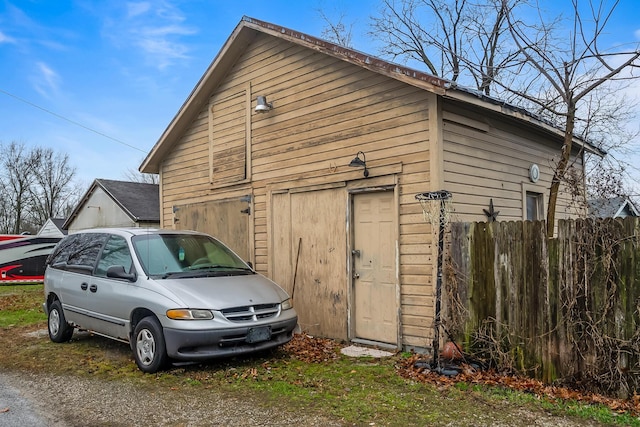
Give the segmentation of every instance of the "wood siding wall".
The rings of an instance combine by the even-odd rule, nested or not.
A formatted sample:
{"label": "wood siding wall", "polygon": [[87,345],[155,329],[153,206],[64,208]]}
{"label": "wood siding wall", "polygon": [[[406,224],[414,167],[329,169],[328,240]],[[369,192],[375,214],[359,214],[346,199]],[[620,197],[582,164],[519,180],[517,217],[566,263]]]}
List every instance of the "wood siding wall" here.
{"label": "wood siding wall", "polygon": [[[489,209],[490,199],[493,199],[494,210],[499,211],[498,221],[517,221],[525,219],[526,213],[523,208],[523,199],[526,191],[543,194],[545,217],[549,191],[553,174],[553,168],[559,156],[561,146],[558,141],[553,142],[542,133],[533,133],[502,118],[493,117],[472,111],[455,102],[445,102],[443,109],[445,188],[454,194],[453,205],[456,221],[483,221],[488,220],[482,209]],[[561,190],[558,202],[556,219],[573,218],[585,212],[571,200],[565,188]],[[540,180],[535,184],[529,180],[529,167],[534,163],[540,167]],[[583,168],[581,155],[574,155],[572,164],[581,174]]]}

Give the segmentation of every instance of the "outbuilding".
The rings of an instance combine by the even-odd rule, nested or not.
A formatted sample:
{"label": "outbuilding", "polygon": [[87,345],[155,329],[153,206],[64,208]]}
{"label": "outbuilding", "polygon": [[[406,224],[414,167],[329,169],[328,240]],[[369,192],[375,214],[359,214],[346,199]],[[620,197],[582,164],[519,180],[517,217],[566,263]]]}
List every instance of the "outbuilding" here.
{"label": "outbuilding", "polygon": [[[302,329],[309,334],[395,348],[430,348],[433,333],[437,246],[434,231],[415,195],[424,192],[446,190],[453,195],[447,211],[450,220],[487,221],[487,211],[496,220],[542,219],[554,166],[562,144],[561,132],[531,114],[433,76],[273,24],[246,17],[242,19],[139,168],[143,173],[160,173],[160,226],[171,228],[192,228],[216,235],[292,295]],[[558,219],[580,214],[565,191],[559,197]],[[585,144],[576,144],[572,168],[582,174]]]}
{"label": "outbuilding", "polygon": [[158,184],[103,179],[95,179],[61,227],[71,233],[85,229],[101,227],[159,227],[159,188]]}

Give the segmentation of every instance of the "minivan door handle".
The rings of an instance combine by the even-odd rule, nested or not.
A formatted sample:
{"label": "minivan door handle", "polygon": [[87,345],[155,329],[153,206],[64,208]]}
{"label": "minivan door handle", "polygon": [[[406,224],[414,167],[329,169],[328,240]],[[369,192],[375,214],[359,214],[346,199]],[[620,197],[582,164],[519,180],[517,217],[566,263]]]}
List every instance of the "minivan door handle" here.
{"label": "minivan door handle", "polygon": [[97,285],[93,284],[89,287],[89,290],[93,293],[95,293],[97,290]]}
{"label": "minivan door handle", "polygon": [[88,284],[86,283],[82,283],[81,285],[81,289],[85,291],[87,290],[88,286]]}

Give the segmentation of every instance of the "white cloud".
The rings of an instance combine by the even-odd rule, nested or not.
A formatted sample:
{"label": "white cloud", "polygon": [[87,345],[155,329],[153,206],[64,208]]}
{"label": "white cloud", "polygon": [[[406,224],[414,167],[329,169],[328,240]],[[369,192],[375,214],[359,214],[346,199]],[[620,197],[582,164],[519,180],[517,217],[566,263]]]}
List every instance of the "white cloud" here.
{"label": "white cloud", "polygon": [[0,32],[0,44],[5,43],[14,43],[14,45],[17,41],[14,39],[8,36],[1,31]]}
{"label": "white cloud", "polygon": [[58,92],[60,77],[56,72],[44,62],[39,62],[36,64],[37,68],[37,74],[31,78],[35,90],[43,96],[48,98],[51,92]]}
{"label": "white cloud", "polygon": [[151,4],[148,2],[131,2],[126,4],[127,12],[127,17],[128,19],[147,13],[151,8]]}
{"label": "white cloud", "polygon": [[189,47],[183,38],[197,33],[197,29],[184,24],[185,20],[184,13],[169,2],[161,0],[154,1],[131,2],[127,3],[125,9],[119,11],[125,15],[119,19],[112,14],[106,15],[111,17],[105,20],[105,34],[118,46],[129,49],[133,47],[139,49],[147,63],[161,69],[165,68],[180,60],[188,59]]}

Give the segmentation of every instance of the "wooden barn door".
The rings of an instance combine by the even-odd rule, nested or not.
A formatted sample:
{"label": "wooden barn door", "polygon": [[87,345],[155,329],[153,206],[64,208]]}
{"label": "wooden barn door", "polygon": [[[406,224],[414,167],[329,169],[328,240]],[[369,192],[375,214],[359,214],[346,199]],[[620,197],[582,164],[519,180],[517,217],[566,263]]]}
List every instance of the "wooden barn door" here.
{"label": "wooden barn door", "polygon": [[294,306],[299,316],[299,324],[304,331],[313,335],[347,340],[348,295],[347,290],[346,223],[345,219],[347,198],[344,188],[332,188],[313,191],[273,193],[271,197],[271,235],[270,270],[273,280],[284,288],[293,298]]}
{"label": "wooden barn door", "polygon": [[396,239],[394,199],[392,191],[357,194],[353,196],[353,214],[354,218],[353,243],[353,315],[355,339],[386,343],[397,345],[398,339],[398,313],[396,283],[395,243]]}
{"label": "wooden barn door", "polygon": [[218,201],[209,201],[200,203],[186,204],[174,207],[174,213],[175,229],[194,230],[209,234],[217,238],[226,244],[244,260],[249,261],[251,255],[249,233],[250,197],[242,197],[242,198]]}

